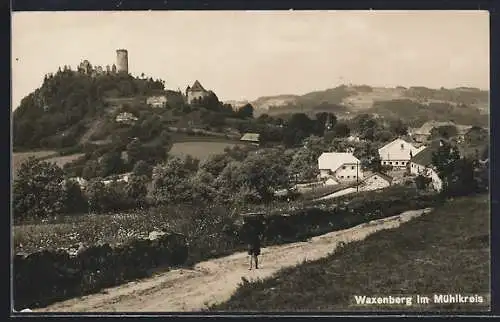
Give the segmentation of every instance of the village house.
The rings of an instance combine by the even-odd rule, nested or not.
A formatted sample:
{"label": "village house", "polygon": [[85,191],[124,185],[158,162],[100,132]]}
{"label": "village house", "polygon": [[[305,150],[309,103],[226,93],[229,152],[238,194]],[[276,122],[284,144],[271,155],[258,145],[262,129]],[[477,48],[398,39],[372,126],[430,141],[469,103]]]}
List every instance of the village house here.
{"label": "village house", "polygon": [[146,101],[147,105],[148,105],[155,108],[165,108],[167,103],[167,99],[166,95],[161,95],[159,96],[151,96],[146,99]]}
{"label": "village house", "polygon": [[355,135],[351,135],[345,139],[349,142],[360,142],[361,140],[359,136]]}
{"label": "village house", "polygon": [[363,179],[363,173],[360,166],[360,161],[353,154],[349,153],[330,152],[326,152],[321,154],[318,160],[318,164],[320,172],[320,178],[328,180],[331,176],[335,181],[339,183],[351,182]]}
{"label": "village house", "polygon": [[458,142],[463,142],[465,133],[470,130],[471,126],[465,125],[456,124],[450,121],[444,122],[434,121],[430,121],[423,124],[420,128],[413,129],[409,132],[414,141],[420,143],[427,142],[431,137],[432,130],[439,127],[446,126],[454,126],[457,130],[456,138]]}
{"label": "village house", "polygon": [[423,150],[424,146],[418,148],[411,144],[399,138],[387,144],[378,150],[382,166],[383,165],[387,165],[391,166],[395,168],[406,168],[412,156]]}
{"label": "village house", "polygon": [[463,143],[465,139],[466,134],[471,130],[472,126],[462,125],[456,125],[457,131],[457,133],[456,138],[458,143]]}
{"label": "village house", "polygon": [[73,177],[66,179],[61,182],[61,185],[65,185],[67,181],[68,182],[73,182],[77,183],[80,187],[80,188],[84,188],[86,187],[88,182],[84,178],[80,177]]}
{"label": "village house", "polygon": [[450,125],[454,126],[455,124],[452,122],[446,122],[430,121],[425,123],[419,128],[413,129],[409,132],[411,136],[415,142],[421,142],[419,143],[425,142],[430,138],[431,132],[433,128],[437,127]]}
{"label": "village house", "polygon": [[389,187],[393,182],[393,178],[385,174],[375,172],[365,178],[361,184],[359,189],[362,191],[368,191],[382,189]]}
{"label": "village house", "polygon": [[260,134],[256,133],[246,133],[241,137],[240,141],[247,142],[252,143],[250,144],[257,145],[257,147],[260,143]]}
{"label": "village house", "polygon": [[108,185],[112,183],[116,183],[121,182],[128,183],[130,178],[131,173],[125,173],[123,174],[115,175],[105,179],[105,180],[100,181],[105,185]]}
{"label": "village house", "polygon": [[133,123],[139,119],[131,113],[127,112],[122,112],[116,116],[116,122],[121,123],[126,123],[128,124]]}
{"label": "village house", "polygon": [[154,108],[165,108],[170,104],[174,105],[178,105],[184,103],[184,97],[180,91],[166,90],[159,91],[153,92],[153,94],[146,98],[146,104]]}
{"label": "village house", "polygon": [[481,128],[482,127],[472,126],[464,135],[464,141],[469,144],[476,144],[481,143],[488,142],[489,138],[489,134],[487,129]]}
{"label": "village house", "polygon": [[433,143],[421,151],[412,158],[410,164],[410,173],[417,176],[422,175],[432,179],[431,183],[433,188],[437,191],[441,191],[443,184],[442,180],[437,173],[435,168],[432,164],[432,154],[439,148],[440,142],[433,142]]}
{"label": "village house", "polygon": [[186,95],[188,104],[190,104],[195,100],[199,100],[203,98],[208,96],[210,93],[209,91],[205,90],[198,80],[197,79],[191,87],[188,86],[186,90]]}

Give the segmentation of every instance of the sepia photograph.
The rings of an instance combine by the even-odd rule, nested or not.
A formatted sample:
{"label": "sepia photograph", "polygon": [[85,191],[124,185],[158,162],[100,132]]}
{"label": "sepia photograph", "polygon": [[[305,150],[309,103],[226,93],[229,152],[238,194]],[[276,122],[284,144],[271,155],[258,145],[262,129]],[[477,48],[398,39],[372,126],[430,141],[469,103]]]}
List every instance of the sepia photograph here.
{"label": "sepia photograph", "polygon": [[489,312],[491,308],[490,175],[490,19],[488,11],[428,10],[354,10],[166,11],[81,11],[13,12],[11,16],[11,314],[41,315],[56,313],[115,313],[162,314],[192,312],[208,315],[258,313],[415,313],[435,312],[456,314]]}

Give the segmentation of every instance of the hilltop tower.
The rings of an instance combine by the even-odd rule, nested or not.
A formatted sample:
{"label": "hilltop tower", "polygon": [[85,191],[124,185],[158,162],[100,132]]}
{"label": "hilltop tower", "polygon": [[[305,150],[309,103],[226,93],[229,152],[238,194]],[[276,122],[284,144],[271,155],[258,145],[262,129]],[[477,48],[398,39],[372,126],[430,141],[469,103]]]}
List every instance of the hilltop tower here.
{"label": "hilltop tower", "polygon": [[117,60],[116,64],[117,68],[117,72],[121,72],[128,73],[128,51],[125,49],[118,49],[117,51],[116,49],[117,56]]}

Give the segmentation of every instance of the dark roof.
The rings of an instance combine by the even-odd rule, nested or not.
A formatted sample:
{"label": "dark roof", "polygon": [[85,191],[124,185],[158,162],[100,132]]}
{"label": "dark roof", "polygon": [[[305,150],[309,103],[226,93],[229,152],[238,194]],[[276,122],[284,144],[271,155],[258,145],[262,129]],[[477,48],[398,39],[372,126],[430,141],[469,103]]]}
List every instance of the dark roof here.
{"label": "dark roof", "polygon": [[475,132],[477,133],[488,134],[488,129],[486,129],[482,127],[472,126],[474,127],[469,128],[467,132],[466,133],[467,135]]}
{"label": "dark roof", "polygon": [[392,182],[393,178],[390,176],[382,173],[376,172],[373,173],[364,179],[364,181],[373,176],[377,175],[382,178],[390,182]]}
{"label": "dark roof", "polygon": [[432,163],[432,154],[438,150],[440,145],[440,140],[436,140],[431,142],[428,146],[414,156],[412,157],[411,162],[424,166],[430,166]]}
{"label": "dark roof", "polygon": [[190,89],[192,91],[205,91],[205,90],[198,80],[196,80],[193,85]]}
{"label": "dark roof", "polygon": [[166,98],[182,97],[182,93],[175,91],[167,90],[166,92],[165,90],[165,95],[168,97]]}

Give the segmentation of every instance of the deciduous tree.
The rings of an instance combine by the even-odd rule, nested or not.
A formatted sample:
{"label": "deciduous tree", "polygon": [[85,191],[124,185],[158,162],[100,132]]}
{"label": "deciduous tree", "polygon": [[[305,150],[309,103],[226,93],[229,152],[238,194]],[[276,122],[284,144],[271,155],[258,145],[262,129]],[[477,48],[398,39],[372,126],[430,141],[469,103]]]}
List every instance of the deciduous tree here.
{"label": "deciduous tree", "polygon": [[38,160],[34,158],[30,158],[22,163],[13,184],[13,204],[14,216],[16,220],[33,219],[40,219],[52,217],[62,213],[64,209],[63,170],[55,164]]}

